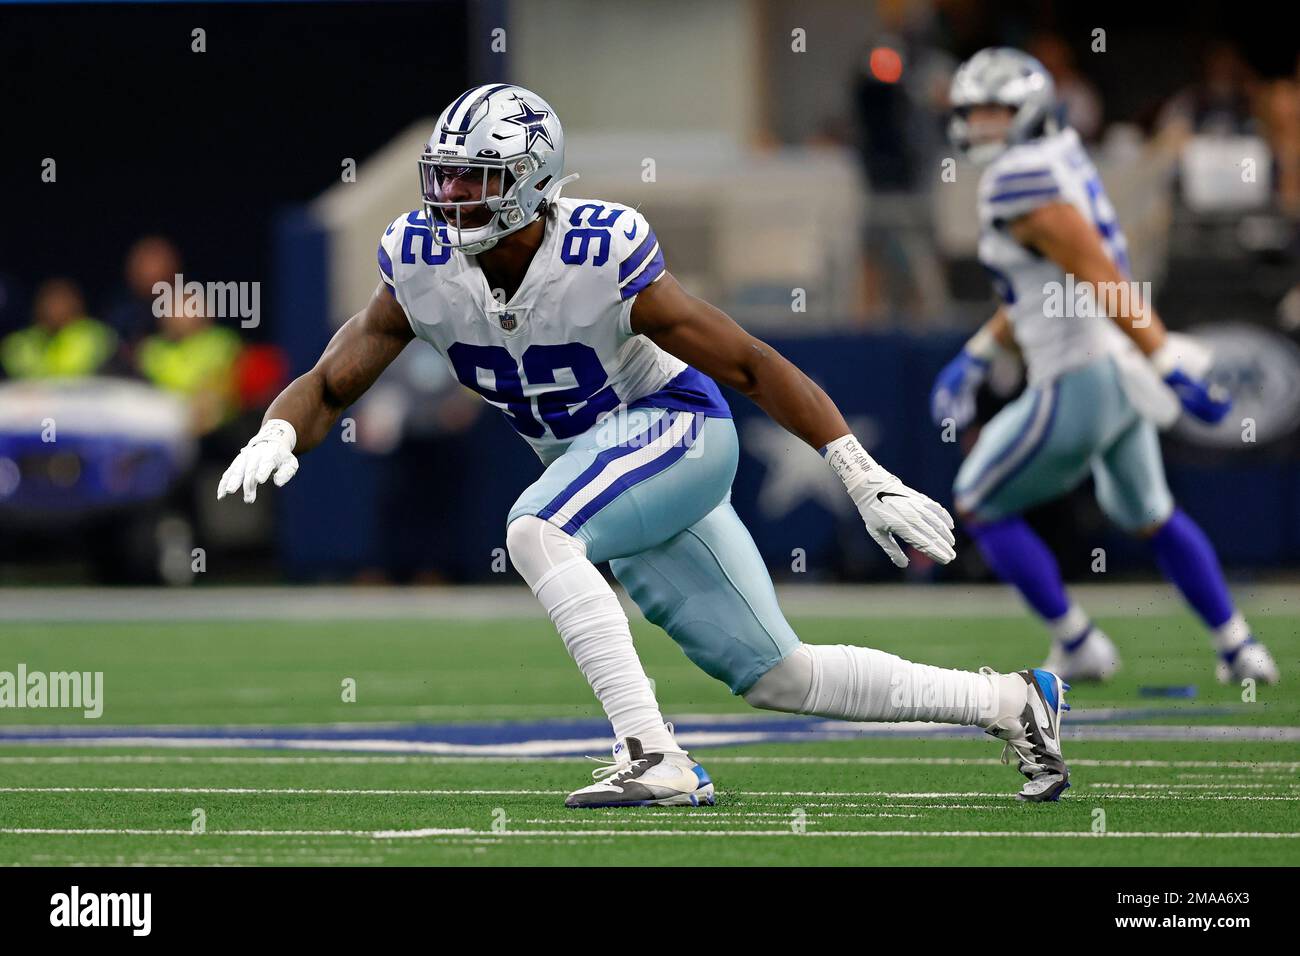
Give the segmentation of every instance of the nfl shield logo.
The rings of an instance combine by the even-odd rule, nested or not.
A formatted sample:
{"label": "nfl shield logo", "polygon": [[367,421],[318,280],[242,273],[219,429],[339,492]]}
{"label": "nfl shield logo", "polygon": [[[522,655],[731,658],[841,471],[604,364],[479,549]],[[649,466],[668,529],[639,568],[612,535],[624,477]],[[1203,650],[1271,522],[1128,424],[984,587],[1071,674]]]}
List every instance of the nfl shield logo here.
{"label": "nfl shield logo", "polygon": [[515,330],[517,323],[517,318],[515,312],[503,312],[499,314],[499,321],[502,329],[508,332]]}

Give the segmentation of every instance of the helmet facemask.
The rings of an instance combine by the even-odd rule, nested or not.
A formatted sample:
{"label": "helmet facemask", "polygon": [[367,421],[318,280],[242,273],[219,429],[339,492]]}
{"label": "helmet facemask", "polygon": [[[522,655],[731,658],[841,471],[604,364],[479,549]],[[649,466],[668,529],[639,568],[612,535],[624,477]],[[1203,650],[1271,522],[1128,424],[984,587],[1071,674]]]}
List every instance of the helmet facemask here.
{"label": "helmet facemask", "polygon": [[521,87],[498,82],[468,89],[443,111],[419,161],[420,184],[424,208],[436,243],[473,256],[491,249],[504,237],[528,226],[553,207],[564,184],[577,176],[564,177],[564,133],[552,108],[541,97]]}
{"label": "helmet facemask", "polygon": [[[979,52],[959,67],[952,80],[949,96],[953,111],[948,126],[948,136],[955,147],[971,161],[982,165],[991,162],[1009,147],[1057,132],[1064,126],[1063,110],[1055,101],[1055,89],[1051,76],[1039,62],[1023,52],[1007,48],[989,48]],[[971,112],[980,107],[1001,107],[1011,111],[1010,121],[1003,130],[999,122],[992,136],[971,122]]]}
{"label": "helmet facemask", "polygon": [[[546,196],[540,205],[522,202],[526,189],[546,192],[551,176],[538,176],[540,165],[534,155],[524,154],[506,158],[486,157],[435,156],[427,149],[419,161],[421,193],[426,214],[430,220],[435,244],[444,245],[437,223],[445,224],[446,244],[472,256],[492,248],[499,239],[524,227],[545,209]],[[442,200],[443,184],[453,177],[482,185],[474,198],[457,201]],[[487,220],[477,225],[467,225],[465,221],[481,218],[485,212]],[[534,216],[527,215],[526,205],[532,205]]]}
{"label": "helmet facemask", "polygon": [[991,123],[986,120],[972,119],[971,112],[980,107],[997,107],[1003,104],[981,104],[960,105],[953,108],[948,130],[950,140],[967,159],[977,165],[986,165],[995,159],[1011,145],[1009,139],[1014,125],[1015,111],[1013,107],[1003,107],[1007,112],[1005,122]]}

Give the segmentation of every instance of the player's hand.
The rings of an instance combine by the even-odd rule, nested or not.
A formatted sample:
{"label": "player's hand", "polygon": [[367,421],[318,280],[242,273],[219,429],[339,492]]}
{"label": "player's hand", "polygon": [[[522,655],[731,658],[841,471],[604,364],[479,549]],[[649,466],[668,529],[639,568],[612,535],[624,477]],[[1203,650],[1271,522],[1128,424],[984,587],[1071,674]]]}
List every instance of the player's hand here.
{"label": "player's hand", "polygon": [[946,564],[955,557],[953,520],[946,510],[935,501],[903,484],[898,478],[874,461],[854,435],[848,434],[828,443],[821,451],[829,466],[841,480],[858,509],[871,536],[899,568],[908,566],[908,559],[896,538],[900,538],[941,564]]}
{"label": "player's hand", "polygon": [[298,461],[292,452],[296,442],[296,433],[292,425],[283,420],[273,419],[266,422],[256,436],[241,450],[220,480],[217,495],[218,500],[242,488],[245,503],[255,502],[258,486],[271,477],[278,488],[284,486],[298,470]]}
{"label": "player's hand", "polygon": [[1232,408],[1232,400],[1224,388],[1207,380],[1212,358],[1208,349],[1187,336],[1176,333],[1168,333],[1165,344],[1151,356],[1151,361],[1164,381],[1175,394],[1184,410],[1195,418],[1207,424],[1218,424]]}
{"label": "player's hand", "polygon": [[1222,386],[1193,379],[1181,370],[1176,369],[1164,378],[1165,383],[1174,391],[1185,411],[1197,419],[1208,424],[1218,424],[1232,408],[1232,400]]}
{"label": "player's hand", "polygon": [[975,416],[976,395],[987,374],[990,363],[963,350],[941,370],[934,383],[930,397],[931,416],[935,425],[943,426],[948,419],[952,419],[958,429],[965,428]]}
{"label": "player's hand", "polygon": [[870,479],[849,490],[871,536],[898,568],[907,567],[909,560],[896,539],[900,539],[941,564],[948,564],[955,556],[954,522],[947,510],[929,497],[906,486],[894,475],[879,468],[872,471]]}

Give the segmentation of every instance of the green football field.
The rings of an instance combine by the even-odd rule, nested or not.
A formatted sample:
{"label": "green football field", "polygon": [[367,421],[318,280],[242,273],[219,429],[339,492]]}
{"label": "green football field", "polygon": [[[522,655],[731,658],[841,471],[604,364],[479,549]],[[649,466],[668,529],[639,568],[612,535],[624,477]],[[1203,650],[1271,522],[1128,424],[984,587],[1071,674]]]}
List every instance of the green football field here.
{"label": "green football field", "polygon": [[[979,735],[868,728],[756,713],[693,667],[661,631],[633,618],[638,645],[667,715],[718,784],[718,805],[713,808],[570,811],[563,795],[587,782],[594,765],[580,754],[608,755],[597,706],[546,620],[529,617],[104,620],[0,623],[0,669],[103,671],[104,713],[94,721],[67,710],[0,710],[0,864],[471,864],[991,864],[1294,865],[1300,862],[1300,708],[1291,683],[1259,688],[1256,698],[1214,683],[1204,635],[1183,613],[1097,615],[1125,654],[1124,672],[1106,687],[1075,686],[1064,744],[1074,784],[1058,805],[1020,805],[1012,798],[1022,778],[999,762],[1000,744]],[[933,617],[796,617],[794,623],[807,641],[862,643],[942,666],[1015,669],[1042,659],[1042,636],[1034,622],[1019,614],[963,616],[959,602]],[[1300,672],[1300,614],[1274,613],[1254,619],[1289,680]],[[1195,697],[1151,696],[1150,688],[1195,687]]]}

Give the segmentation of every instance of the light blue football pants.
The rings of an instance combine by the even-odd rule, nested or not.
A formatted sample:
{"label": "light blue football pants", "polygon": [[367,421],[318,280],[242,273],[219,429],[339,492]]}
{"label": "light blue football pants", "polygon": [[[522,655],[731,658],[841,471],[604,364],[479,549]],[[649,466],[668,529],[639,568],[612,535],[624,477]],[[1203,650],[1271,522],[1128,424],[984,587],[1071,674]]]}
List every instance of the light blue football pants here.
{"label": "light blue football pants", "polygon": [[1104,513],[1121,528],[1131,532],[1167,521],[1173,509],[1173,498],[1167,485],[1155,426],[1138,412],[1125,393],[1115,361],[1104,358],[1065,373],[1044,385],[1027,389],[988,422],[959,471],[953,488],[957,507],[980,522],[990,522],[1021,513],[1041,503],[1060,497],[1077,486],[1092,472],[1097,500]]}
{"label": "light blue football pants", "polygon": [[611,570],[649,621],[663,628],[696,665],[740,695],[800,644],[780,610],[768,571],[749,533],[730,504],[730,490],[738,462],[738,444],[733,421],[684,410],[622,409],[576,440],[513,505],[506,524],[525,514],[544,518],[583,542],[592,563],[610,562]]}

